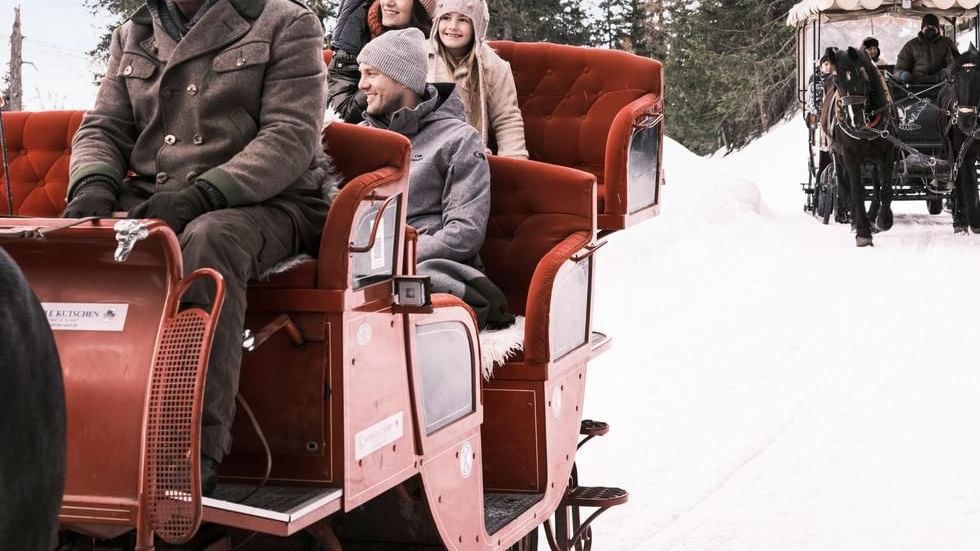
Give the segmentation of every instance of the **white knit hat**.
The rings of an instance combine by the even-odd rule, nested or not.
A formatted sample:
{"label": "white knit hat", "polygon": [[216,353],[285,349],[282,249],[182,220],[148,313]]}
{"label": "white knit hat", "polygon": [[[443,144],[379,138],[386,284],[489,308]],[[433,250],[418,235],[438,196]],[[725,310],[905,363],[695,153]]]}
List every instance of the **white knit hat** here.
{"label": "white knit hat", "polygon": [[420,96],[425,95],[428,55],[423,33],[419,29],[411,28],[390,30],[371,41],[365,46],[357,57],[357,62],[373,66],[382,73],[412,90]]}
{"label": "white knit hat", "polygon": [[475,41],[477,42],[485,40],[489,21],[489,12],[487,4],[485,0],[437,0],[435,11],[433,18],[433,34],[437,33],[438,20],[445,14],[454,12],[459,13],[469,18],[472,22],[474,29]]}

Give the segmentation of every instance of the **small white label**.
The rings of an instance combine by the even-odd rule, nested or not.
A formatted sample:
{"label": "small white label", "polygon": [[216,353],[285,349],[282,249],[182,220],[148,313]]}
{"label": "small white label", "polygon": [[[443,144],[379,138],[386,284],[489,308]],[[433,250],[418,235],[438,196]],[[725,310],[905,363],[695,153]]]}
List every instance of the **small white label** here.
{"label": "small white label", "polygon": [[355,460],[359,460],[391,443],[396,441],[404,435],[403,412],[399,412],[377,423],[366,429],[355,434]]}
{"label": "small white label", "polygon": [[97,331],[120,332],[124,330],[128,309],[128,304],[122,303],[81,303],[41,302],[42,306],[52,330],[73,331]]}
{"label": "small white label", "polygon": [[357,343],[361,346],[365,346],[369,344],[372,339],[373,333],[371,326],[367,323],[362,323],[358,328],[356,332],[356,337]]}
{"label": "small white label", "polygon": [[375,239],[375,243],[370,251],[370,259],[371,269],[374,270],[384,267],[385,263],[385,225],[383,216],[379,220],[378,227]]}
{"label": "small white label", "polygon": [[472,447],[469,441],[465,441],[459,453],[459,462],[461,475],[464,479],[468,479],[472,473],[474,458]]}
{"label": "small white label", "polygon": [[551,400],[552,411],[555,418],[559,418],[561,413],[562,407],[562,396],[560,387],[555,386],[553,390]]}

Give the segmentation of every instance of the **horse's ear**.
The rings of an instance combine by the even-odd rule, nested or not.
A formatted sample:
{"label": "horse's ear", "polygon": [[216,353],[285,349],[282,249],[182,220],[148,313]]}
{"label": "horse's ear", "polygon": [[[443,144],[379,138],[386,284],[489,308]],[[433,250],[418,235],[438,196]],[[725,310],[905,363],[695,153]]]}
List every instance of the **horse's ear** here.
{"label": "horse's ear", "polygon": [[837,64],[837,56],[838,50],[833,47],[827,47],[824,54],[827,59],[831,63],[835,65]]}

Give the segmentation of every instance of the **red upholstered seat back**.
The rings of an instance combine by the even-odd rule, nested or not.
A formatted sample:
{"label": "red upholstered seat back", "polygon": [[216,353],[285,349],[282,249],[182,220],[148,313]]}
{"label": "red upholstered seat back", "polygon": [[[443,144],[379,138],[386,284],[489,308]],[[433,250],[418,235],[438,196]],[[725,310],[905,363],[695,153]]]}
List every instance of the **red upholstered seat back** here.
{"label": "red upholstered seat back", "polygon": [[[68,171],[72,137],[81,123],[84,111],[50,111],[46,112],[9,112],[3,113],[11,175],[11,182],[15,214],[27,216],[48,217],[58,217],[64,208],[68,181]],[[0,164],[0,213],[8,214],[6,186],[6,177]]]}
{"label": "red upholstered seat back", "polygon": [[[573,251],[584,245],[592,238],[596,220],[593,177],[587,173],[537,162],[492,156],[490,162],[492,183],[491,190],[491,212],[481,256],[490,277],[505,293],[510,311],[524,315],[530,306],[528,295],[531,290],[533,280],[543,258],[558,245],[575,236],[569,243]],[[536,299],[547,302],[551,297],[541,296]]]}
{"label": "red upholstered seat back", "polygon": [[546,43],[519,43],[507,41],[493,41],[490,45],[510,63],[514,75],[519,103],[524,119],[526,141],[531,159],[578,169],[594,174],[598,180],[600,202],[603,197],[602,187],[605,183],[607,158],[607,139],[613,120],[622,108],[648,93],[662,97],[661,64],[657,61],[619,51],[596,49]]}

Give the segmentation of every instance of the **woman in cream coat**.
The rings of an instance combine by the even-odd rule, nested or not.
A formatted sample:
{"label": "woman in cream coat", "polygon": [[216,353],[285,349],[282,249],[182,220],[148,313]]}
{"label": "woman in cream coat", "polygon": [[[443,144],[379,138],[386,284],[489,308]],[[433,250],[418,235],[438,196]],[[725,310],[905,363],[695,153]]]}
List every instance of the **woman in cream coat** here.
{"label": "woman in cream coat", "polygon": [[457,85],[465,107],[467,121],[480,132],[484,145],[496,144],[496,154],[509,157],[527,158],[523,120],[518,104],[515,84],[509,63],[501,58],[487,43],[485,37],[490,13],[484,0],[438,0],[431,33],[428,72],[428,82],[453,82]]}

